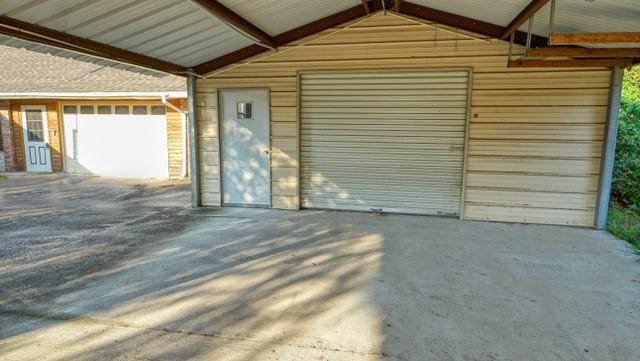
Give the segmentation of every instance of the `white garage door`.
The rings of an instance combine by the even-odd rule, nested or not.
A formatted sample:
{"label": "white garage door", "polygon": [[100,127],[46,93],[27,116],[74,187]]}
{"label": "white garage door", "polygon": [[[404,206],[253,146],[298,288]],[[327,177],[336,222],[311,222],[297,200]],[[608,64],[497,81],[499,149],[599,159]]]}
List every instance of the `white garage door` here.
{"label": "white garage door", "polygon": [[91,174],[110,177],[139,178],[168,178],[167,124],[163,106],[133,105],[64,105],[63,112],[65,151],[65,168],[69,173]]}
{"label": "white garage door", "polygon": [[460,212],[469,73],[465,70],[452,71],[431,71],[393,72],[313,73],[301,75],[301,206],[307,208],[358,210],[381,209],[386,212],[444,215],[456,215]]}

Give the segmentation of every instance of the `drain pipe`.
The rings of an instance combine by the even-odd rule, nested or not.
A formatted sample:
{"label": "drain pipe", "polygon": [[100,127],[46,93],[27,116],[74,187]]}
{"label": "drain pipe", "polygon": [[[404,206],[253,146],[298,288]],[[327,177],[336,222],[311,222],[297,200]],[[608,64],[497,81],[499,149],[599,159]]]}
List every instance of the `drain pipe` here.
{"label": "drain pipe", "polygon": [[181,109],[168,101],[168,95],[162,95],[161,100],[164,105],[181,114],[181,125],[182,147],[182,166],[181,175],[184,179],[187,175],[187,135],[186,126],[187,112]]}

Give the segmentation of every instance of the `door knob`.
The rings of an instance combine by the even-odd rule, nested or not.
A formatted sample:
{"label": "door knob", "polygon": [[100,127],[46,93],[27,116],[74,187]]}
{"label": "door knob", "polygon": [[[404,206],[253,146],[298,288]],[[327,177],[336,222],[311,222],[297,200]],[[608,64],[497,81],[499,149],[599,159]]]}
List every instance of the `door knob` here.
{"label": "door knob", "polygon": [[264,154],[267,155],[270,153],[269,150],[264,150]]}

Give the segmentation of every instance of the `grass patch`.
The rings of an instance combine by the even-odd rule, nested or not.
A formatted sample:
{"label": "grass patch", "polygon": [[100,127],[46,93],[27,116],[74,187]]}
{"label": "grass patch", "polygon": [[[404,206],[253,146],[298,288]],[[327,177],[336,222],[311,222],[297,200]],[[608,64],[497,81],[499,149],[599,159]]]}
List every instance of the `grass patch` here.
{"label": "grass patch", "polygon": [[635,248],[636,252],[640,254],[640,214],[622,206],[615,202],[613,202],[610,207],[607,227],[608,231],[615,236],[628,242]]}

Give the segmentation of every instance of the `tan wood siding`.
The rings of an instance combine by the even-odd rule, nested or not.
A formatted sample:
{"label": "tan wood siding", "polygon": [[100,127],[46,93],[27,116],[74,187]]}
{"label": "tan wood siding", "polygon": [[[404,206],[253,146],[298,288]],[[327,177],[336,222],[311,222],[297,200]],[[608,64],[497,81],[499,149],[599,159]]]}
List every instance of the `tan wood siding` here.
{"label": "tan wood siding", "polygon": [[195,104],[196,106],[196,117],[197,155],[199,164],[200,190],[201,204],[204,206],[221,206],[220,180],[219,159],[218,115],[217,113],[218,105],[217,92],[215,88],[208,87],[206,83],[199,81],[196,84]]}
{"label": "tan wood siding", "polygon": [[56,100],[50,100],[38,99],[28,100],[11,100],[11,117],[13,125],[13,129],[16,163],[20,171],[26,171],[22,117],[21,106],[26,105],[31,105],[35,106],[42,105],[46,106],[50,148],[52,168],[52,172],[59,172],[63,170],[63,157],[61,128],[59,102]]}
{"label": "tan wood siding", "polygon": [[[476,36],[472,39],[469,33],[441,26],[422,25],[391,15],[376,15],[368,19],[357,21],[338,32],[334,28],[304,40],[305,45],[297,47],[300,43],[281,48],[279,53],[268,53],[206,79],[197,80],[199,109],[209,109],[210,113],[198,120],[200,125],[215,124],[216,89],[228,87],[269,87],[272,92],[272,207],[294,209],[298,207],[298,159],[296,77],[299,71],[316,70],[459,68],[473,68],[467,167],[465,218],[474,219],[592,226],[609,86],[610,71],[605,69],[564,69],[506,68],[508,48],[508,42]],[[206,186],[212,196],[218,192],[216,158],[202,164],[202,175],[212,179]],[[385,113],[371,116],[371,121],[385,127]],[[217,152],[217,137],[208,137],[209,145],[212,152]],[[405,119],[417,118],[413,109],[398,110],[406,113]],[[407,80],[406,89],[425,87]],[[514,56],[523,53],[522,47],[514,47]],[[337,81],[330,86],[340,89],[344,87]],[[438,102],[442,99],[420,99],[425,102]],[[342,116],[340,109],[336,108],[336,120]],[[361,105],[366,108],[367,99],[362,99]],[[361,88],[366,90],[367,84],[363,81]],[[336,100],[328,99],[326,106]]]}
{"label": "tan wood siding", "polygon": [[[174,178],[181,177],[183,172],[183,149],[184,145],[183,122],[183,114],[176,111],[166,106],[167,134],[167,139],[169,170],[169,176]],[[181,107],[182,103],[175,101],[177,106]]]}

